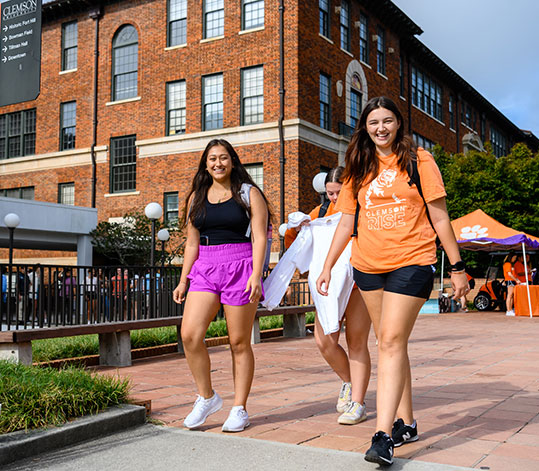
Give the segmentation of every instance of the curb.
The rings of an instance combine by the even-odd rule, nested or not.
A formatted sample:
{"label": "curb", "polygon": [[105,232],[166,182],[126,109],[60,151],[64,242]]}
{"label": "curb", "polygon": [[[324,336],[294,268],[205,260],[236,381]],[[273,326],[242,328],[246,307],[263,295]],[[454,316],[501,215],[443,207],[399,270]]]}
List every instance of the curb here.
{"label": "curb", "polygon": [[72,445],[87,440],[96,438],[145,423],[146,417],[146,407],[125,404],[117,407],[110,408],[103,412],[95,415],[82,417],[59,427],[53,427],[46,429],[33,430],[28,432],[20,431],[0,435],[0,466],[16,461],[34,456],[41,453]]}

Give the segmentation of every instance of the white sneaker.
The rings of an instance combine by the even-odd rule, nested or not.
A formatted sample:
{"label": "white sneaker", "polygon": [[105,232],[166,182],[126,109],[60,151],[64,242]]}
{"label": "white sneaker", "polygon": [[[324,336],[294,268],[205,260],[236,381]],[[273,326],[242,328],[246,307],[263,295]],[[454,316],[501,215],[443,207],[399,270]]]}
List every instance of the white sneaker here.
{"label": "white sneaker", "polygon": [[223,401],[218,394],[214,391],[214,395],[208,399],[203,398],[202,396],[198,395],[192,410],[184,420],[183,425],[188,428],[191,429],[198,427],[204,423],[209,415],[218,411],[222,408]]}
{"label": "white sneaker", "polygon": [[339,424],[349,425],[353,425],[359,423],[367,419],[366,407],[365,404],[360,404],[359,402],[351,401],[347,409],[339,416],[338,421]]}
{"label": "white sneaker", "polygon": [[515,316],[515,314],[514,310],[508,310],[510,311],[506,311],[506,316]]}
{"label": "white sneaker", "polygon": [[245,410],[243,406],[234,406],[231,410],[229,415],[222,427],[222,432],[240,432],[250,425],[248,414]]}
{"label": "white sneaker", "polygon": [[336,408],[337,412],[343,413],[347,408],[351,400],[351,383],[343,382],[340,391]]}

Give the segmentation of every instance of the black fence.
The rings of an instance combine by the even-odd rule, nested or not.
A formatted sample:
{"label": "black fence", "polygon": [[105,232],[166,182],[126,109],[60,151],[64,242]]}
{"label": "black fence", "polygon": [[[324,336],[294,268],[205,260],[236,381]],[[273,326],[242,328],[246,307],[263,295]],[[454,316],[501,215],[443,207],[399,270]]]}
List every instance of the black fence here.
{"label": "black fence", "polygon": [[[11,330],[70,326],[153,319],[183,315],[183,305],[176,304],[171,297],[180,279],[182,267],[109,267],[12,264],[11,268],[6,264],[0,264],[1,278],[1,291],[0,318],[1,330]],[[282,305],[298,305],[313,304],[306,279],[291,283]],[[216,317],[223,317],[222,308]]]}
{"label": "black fence", "polygon": [[0,318],[3,330],[27,328],[55,327],[110,322],[142,320],[182,315],[182,306],[173,302],[172,293],[179,281],[182,269],[178,267],[109,267],[33,265],[13,264],[10,271],[8,264],[0,264],[2,279],[2,294],[0,308]]}

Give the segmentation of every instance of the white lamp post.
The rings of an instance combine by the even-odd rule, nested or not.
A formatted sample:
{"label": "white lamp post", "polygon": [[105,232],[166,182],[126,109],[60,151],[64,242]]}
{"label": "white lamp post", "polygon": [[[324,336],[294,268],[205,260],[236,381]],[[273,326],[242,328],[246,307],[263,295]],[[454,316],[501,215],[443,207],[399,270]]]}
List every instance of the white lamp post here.
{"label": "white lamp post", "polygon": [[323,204],[325,197],[325,191],[326,193],[325,185],[325,181],[327,174],[326,172],[321,172],[316,175],[315,176],[312,181],[312,185],[315,191],[320,194],[321,202]]}
{"label": "white lamp post", "polygon": [[155,241],[155,228],[156,220],[161,218],[163,211],[161,205],[155,202],[153,202],[146,205],[145,210],[145,214],[151,221],[151,247],[150,266],[154,266]]}
{"label": "white lamp post", "polygon": [[17,214],[13,213],[8,213],[4,218],[4,222],[9,231],[9,258],[10,272],[11,268],[13,256],[13,249],[14,231],[16,227],[20,224],[20,218]]}
{"label": "white lamp post", "polygon": [[168,241],[170,237],[170,232],[166,229],[160,229],[162,230],[158,231],[157,237],[161,242],[161,251],[162,249],[161,263],[162,267],[164,266],[165,254],[165,245],[166,241]]}

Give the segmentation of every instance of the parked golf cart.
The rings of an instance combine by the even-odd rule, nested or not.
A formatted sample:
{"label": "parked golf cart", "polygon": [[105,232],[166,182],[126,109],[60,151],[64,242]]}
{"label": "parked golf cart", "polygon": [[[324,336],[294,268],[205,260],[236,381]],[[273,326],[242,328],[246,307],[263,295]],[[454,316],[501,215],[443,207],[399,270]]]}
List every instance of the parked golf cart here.
{"label": "parked golf cart", "polygon": [[506,309],[507,288],[504,281],[497,279],[498,272],[499,270],[497,266],[493,266],[494,263],[501,265],[500,256],[506,256],[508,252],[493,252],[491,255],[490,263],[485,276],[486,280],[479,290],[473,301],[475,308],[479,311],[491,311],[498,308],[504,312]]}

